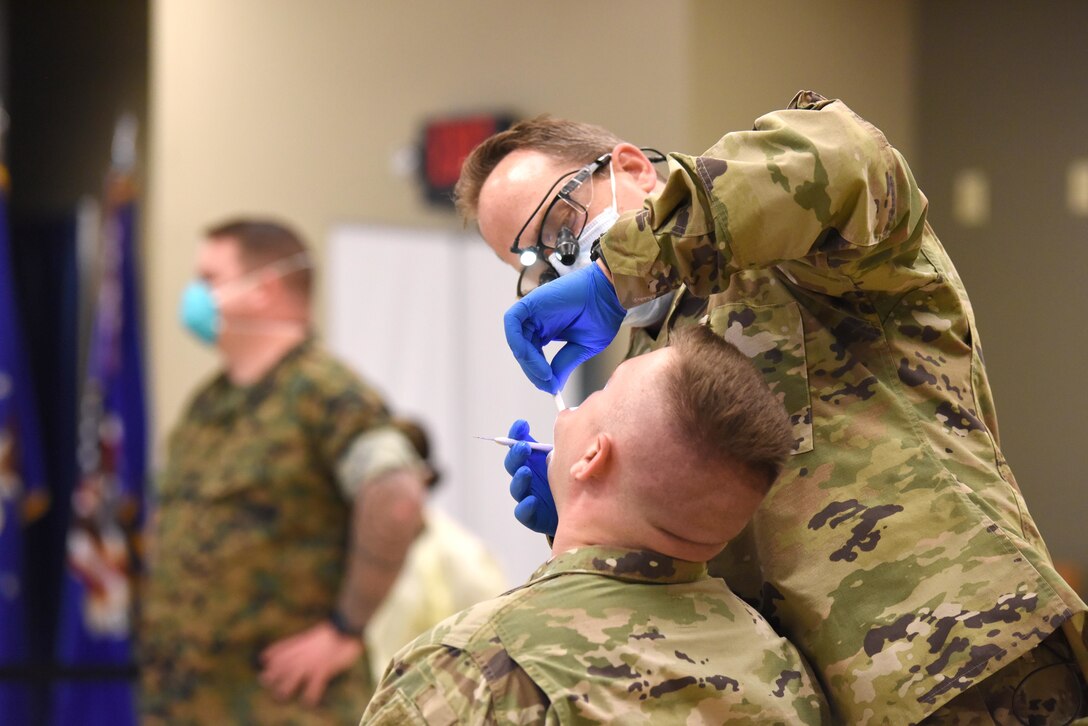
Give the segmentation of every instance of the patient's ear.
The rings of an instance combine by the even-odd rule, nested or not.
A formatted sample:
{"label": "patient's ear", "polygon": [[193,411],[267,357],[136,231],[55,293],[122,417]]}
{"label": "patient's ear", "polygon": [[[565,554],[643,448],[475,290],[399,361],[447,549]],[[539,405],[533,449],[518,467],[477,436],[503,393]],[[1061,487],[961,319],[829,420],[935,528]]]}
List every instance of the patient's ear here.
{"label": "patient's ear", "polygon": [[593,440],[578,459],[571,465],[570,474],[575,481],[584,482],[604,475],[612,463],[614,450],[613,444],[608,434],[600,433]]}

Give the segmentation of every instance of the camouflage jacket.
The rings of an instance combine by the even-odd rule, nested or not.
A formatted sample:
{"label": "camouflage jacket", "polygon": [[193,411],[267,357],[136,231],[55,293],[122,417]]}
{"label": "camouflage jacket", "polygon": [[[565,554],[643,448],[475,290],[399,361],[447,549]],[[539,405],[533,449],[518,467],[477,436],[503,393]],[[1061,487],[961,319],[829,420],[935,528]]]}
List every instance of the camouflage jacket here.
{"label": "camouflage jacket", "polygon": [[1062,623],[1083,651],[1084,604],[1056,572],[999,446],[996,419],[972,309],[959,276],[926,219],[927,203],[904,160],[879,131],[839,102],[801,91],[787,109],[758,118],[753,130],[728,134],[702,156],[670,155],[670,174],[661,195],[649,198],[643,210],[626,214],[601,240],[620,300],[628,307],[681,286],[659,335],[635,334],[632,354],[666,344],[671,326],[705,323],[750,356],[790,413],[796,439],[792,460],[746,531],[710,566],[802,650],[820,678],[837,719],[853,724],[914,722],[1035,645]]}
{"label": "camouflage jacket", "polygon": [[526,585],[468,609],[444,621],[396,654],[361,724],[448,724],[621,723],[625,724],[746,723],[816,724],[826,721],[827,707],[797,649],[775,634],[765,621],[716,578],[709,577],[704,563],[684,562],[650,552],[588,546],[564,553],[539,568]]}
{"label": "camouflage jacket", "polygon": [[277,704],[257,682],[260,652],[274,641],[299,632],[326,618],[334,605],[343,577],[351,510],[334,475],[345,451],[361,434],[387,422],[387,410],[378,396],[343,366],[308,342],[290,352],[257,384],[239,388],[221,374],[199,391],[172,433],[159,493],[157,538],[144,605],[142,652],[145,719],[163,718],[170,723],[300,723],[356,719],[368,701],[370,682],[365,659],[331,685],[318,712],[295,704]]}

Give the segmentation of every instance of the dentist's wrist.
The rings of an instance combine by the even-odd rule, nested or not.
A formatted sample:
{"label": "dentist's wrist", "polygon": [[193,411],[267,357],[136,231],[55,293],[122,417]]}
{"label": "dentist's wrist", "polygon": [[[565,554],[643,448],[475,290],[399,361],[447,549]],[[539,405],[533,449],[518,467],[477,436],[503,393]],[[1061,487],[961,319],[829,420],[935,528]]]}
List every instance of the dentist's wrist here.
{"label": "dentist's wrist", "polygon": [[610,269],[603,255],[601,244],[599,239],[592,245],[591,250],[590,259],[599,266],[607,279],[612,283],[612,278]]}

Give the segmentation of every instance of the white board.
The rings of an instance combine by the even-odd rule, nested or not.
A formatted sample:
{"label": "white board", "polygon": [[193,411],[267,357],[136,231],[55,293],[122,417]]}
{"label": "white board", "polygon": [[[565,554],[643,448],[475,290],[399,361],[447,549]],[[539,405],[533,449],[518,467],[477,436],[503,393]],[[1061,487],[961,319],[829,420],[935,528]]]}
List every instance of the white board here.
{"label": "white board", "polygon": [[[502,315],[514,299],[516,273],[497,259],[476,235],[347,223],[331,230],[326,277],[327,343],[331,351],[354,368],[384,395],[393,412],[421,421],[431,436],[435,462],[444,477],[432,502],[480,536],[499,561],[511,584],[519,584],[550,555],[544,537],[523,528],[512,516],[514,502],[508,494],[509,478],[501,464],[506,451],[494,444],[474,439],[473,435],[505,435],[514,419],[526,418],[537,439],[550,441],[556,411],[551,397],[531,386],[510,354],[502,329]],[[580,391],[579,380],[570,381],[567,391]]]}

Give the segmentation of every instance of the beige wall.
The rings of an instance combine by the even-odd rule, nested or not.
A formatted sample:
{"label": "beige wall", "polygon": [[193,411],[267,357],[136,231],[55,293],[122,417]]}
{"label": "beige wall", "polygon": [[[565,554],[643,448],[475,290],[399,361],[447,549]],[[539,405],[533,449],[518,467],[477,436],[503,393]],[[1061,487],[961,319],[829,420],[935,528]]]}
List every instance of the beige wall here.
{"label": "beige wall", "polygon": [[[1088,97],[1082,92],[1088,60],[1083,28],[1088,27],[1088,4],[1078,0],[1052,0],[1046,3],[992,3],[983,14],[972,0],[945,0],[927,3],[920,18],[919,81],[926,102],[918,108],[918,125],[925,142],[913,166],[931,205],[929,219],[954,260],[970,293],[1000,422],[1001,445],[1054,559],[1080,566],[1081,596],[1088,596],[1088,553],[1083,532],[1088,510],[1080,464],[1088,390],[1081,382],[1088,353],[1088,331],[1082,313],[1088,310],[1084,273],[1088,266],[1088,216],[1071,209],[1067,201],[1067,170],[1074,161],[1088,159]],[[990,214],[970,225],[956,213],[955,178],[967,169],[989,180]]]}
{"label": "beige wall", "polygon": [[[391,155],[415,140],[424,117],[484,109],[510,110],[523,115],[548,112],[603,124],[636,142],[685,151],[702,150],[728,129],[748,127],[755,116],[784,104],[798,87],[812,87],[843,98],[884,126],[892,139],[909,152],[912,146],[912,7],[904,0],[878,5],[861,0],[821,2],[819,13],[803,0],[771,4],[698,0],[556,0],[546,3],[487,0],[447,3],[400,0],[153,0],[149,179],[147,233],[149,324],[157,442],[176,415],[192,387],[215,366],[213,356],[188,339],[176,323],[176,301],[188,277],[199,229],[223,216],[240,212],[273,212],[297,223],[323,257],[324,238],[331,223],[353,220],[431,227],[458,226],[452,215],[425,209],[412,182],[391,172]],[[359,270],[360,283],[389,270]],[[882,29],[897,28],[892,39]]]}
{"label": "beige wall", "polygon": [[[613,126],[620,133],[676,146],[686,141],[681,130],[687,102],[683,55],[656,58],[634,29],[656,27],[671,38],[687,33],[686,7],[658,22],[653,2],[468,3],[358,2],[354,0],[158,0],[153,4],[151,141],[148,237],[151,345],[158,435],[175,418],[188,391],[215,364],[211,355],[186,339],[176,323],[176,299],[190,272],[196,235],[205,224],[228,213],[271,211],[296,222],[314,243],[320,259],[327,228],[336,221],[361,220],[419,226],[460,226],[452,214],[426,209],[412,181],[391,173],[391,155],[417,138],[424,117],[484,109],[509,109],[524,115],[548,111]],[[660,110],[647,109],[645,82],[651,88],[669,87],[672,101]],[[359,270],[360,283],[389,271]]]}
{"label": "beige wall", "polygon": [[750,128],[755,118],[788,102],[797,90],[812,89],[828,97],[843,99],[854,110],[878,126],[909,160],[915,150],[915,87],[916,5],[904,0],[885,2],[858,2],[854,0],[823,0],[819,2],[751,2],[696,0],[692,3],[691,38],[685,44],[691,75],[691,96],[689,132],[697,149],[707,148],[726,130]]}

